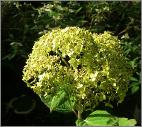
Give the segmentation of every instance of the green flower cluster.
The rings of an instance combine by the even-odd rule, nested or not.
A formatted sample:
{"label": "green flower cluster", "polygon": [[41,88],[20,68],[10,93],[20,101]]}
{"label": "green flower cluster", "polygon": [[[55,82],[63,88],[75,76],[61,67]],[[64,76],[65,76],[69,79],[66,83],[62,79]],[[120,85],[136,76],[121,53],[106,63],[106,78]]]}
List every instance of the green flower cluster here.
{"label": "green flower cluster", "polygon": [[[39,38],[39,40],[35,42],[32,52],[29,56],[23,71],[23,81],[26,82],[27,86],[31,88],[39,95],[41,99],[47,106],[52,108],[64,103],[62,99],[69,101],[70,106],[72,110],[76,110],[81,112],[88,109],[92,109],[96,106],[101,102],[109,104],[114,100],[117,100],[118,103],[121,103],[126,95],[128,89],[128,85],[129,77],[131,72],[128,64],[126,59],[120,46],[120,42],[116,37],[112,36],[110,32],[105,32],[102,34],[92,34],[87,30],[76,27],[67,27],[64,29],[55,29]],[[57,100],[57,96],[61,99],[56,103],[51,103],[55,100]]]}

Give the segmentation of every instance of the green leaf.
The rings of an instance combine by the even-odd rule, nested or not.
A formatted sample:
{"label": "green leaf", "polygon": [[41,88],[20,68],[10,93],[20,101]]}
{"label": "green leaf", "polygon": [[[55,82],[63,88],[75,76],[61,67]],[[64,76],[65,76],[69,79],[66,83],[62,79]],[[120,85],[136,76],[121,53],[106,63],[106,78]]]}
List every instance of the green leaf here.
{"label": "green leaf", "polygon": [[75,58],[72,58],[69,62],[75,69],[77,66],[77,62]]}
{"label": "green leaf", "polygon": [[101,93],[100,92],[100,96],[99,100],[101,101],[106,100],[106,98],[105,94]]}
{"label": "green leaf", "polygon": [[107,125],[107,123],[109,120],[109,118],[106,118],[102,119],[101,117],[92,117],[88,118],[84,121],[90,126],[98,126]]}
{"label": "green leaf", "polygon": [[68,98],[65,102],[60,105],[59,104],[59,108],[58,106],[56,110],[62,112],[71,112],[73,109],[75,104],[75,100],[70,100],[74,97],[69,97],[71,98]]}
{"label": "green leaf", "polygon": [[113,105],[109,104],[110,103],[105,103],[105,106],[108,107],[113,108]]}
{"label": "green leaf", "polygon": [[76,125],[79,126],[134,126],[136,124],[136,120],[134,119],[127,120],[129,119],[127,118],[119,118],[111,115],[111,114],[104,110],[99,110],[92,112],[84,121],[79,119],[76,121]]}
{"label": "green leaf", "polygon": [[81,7],[74,13],[76,14],[81,11],[82,7]]}
{"label": "green leaf", "polygon": [[100,114],[99,115],[101,114],[102,115],[107,115],[108,116],[109,115],[110,117],[110,113],[106,112],[108,111],[102,110],[97,110],[93,112],[88,116],[92,116]]}
{"label": "green leaf", "polygon": [[40,97],[42,101],[46,106],[50,108],[51,103],[53,96],[49,95],[45,96],[40,96]]}
{"label": "green leaf", "polygon": [[59,91],[56,96],[53,97],[51,103],[50,107],[50,111],[55,110],[61,103],[65,98],[66,94],[65,91]]}
{"label": "green leaf", "polygon": [[114,118],[110,118],[110,119],[107,123],[107,125],[114,126],[118,126],[118,118],[116,117],[112,117]]}
{"label": "green leaf", "polygon": [[129,119],[127,118],[118,118],[119,120],[119,126],[134,126],[136,124],[136,120],[134,119],[127,120]]}
{"label": "green leaf", "polygon": [[133,81],[138,81],[138,79],[134,77],[130,77],[130,80]]}
{"label": "green leaf", "polygon": [[131,89],[131,93],[134,94],[135,93],[140,89],[139,86],[133,86]]}
{"label": "green leaf", "polygon": [[141,84],[138,82],[135,82],[131,83],[130,87],[139,86]]}
{"label": "green leaf", "polygon": [[131,61],[129,62],[132,68],[135,69],[133,68],[137,67],[136,61]]}
{"label": "green leaf", "polygon": [[84,120],[78,119],[76,121],[76,125],[79,126],[87,126],[87,124]]}
{"label": "green leaf", "polygon": [[136,125],[137,123],[135,119],[130,119],[129,121],[129,125],[132,126]]}
{"label": "green leaf", "polygon": [[[51,112],[53,109],[54,111],[65,112],[72,112],[73,107],[74,109],[75,102],[75,98],[72,96],[70,97],[69,98],[65,92],[65,95],[64,95],[64,91],[61,91],[59,92],[54,96],[49,95],[43,96],[40,97],[42,101],[46,106],[50,108]],[[64,96],[63,98],[63,99],[60,100],[60,103],[59,100],[54,99],[56,98],[59,99],[61,98],[58,98],[59,96],[59,94],[63,94],[62,96],[60,96],[60,97]]]}
{"label": "green leaf", "polygon": [[98,110],[94,112],[89,115],[89,117],[87,117],[84,121],[90,126],[100,126],[107,125],[107,124],[110,120],[110,118],[112,118],[111,114],[110,114],[106,111],[100,110]]}

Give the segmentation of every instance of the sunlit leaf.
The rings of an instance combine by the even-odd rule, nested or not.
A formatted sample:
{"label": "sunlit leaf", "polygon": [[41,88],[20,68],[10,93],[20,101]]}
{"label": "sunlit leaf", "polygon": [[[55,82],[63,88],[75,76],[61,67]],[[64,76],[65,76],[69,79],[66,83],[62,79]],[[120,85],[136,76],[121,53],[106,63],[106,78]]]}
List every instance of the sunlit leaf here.
{"label": "sunlit leaf", "polygon": [[84,120],[80,120],[79,118],[76,122],[76,125],[79,126],[84,126],[82,125],[89,126],[134,126],[136,124],[136,120],[132,119],[128,120],[128,118],[121,118],[113,116],[111,114],[104,110],[97,110],[93,112]]}
{"label": "sunlit leaf", "polygon": [[76,125],[79,126],[87,126],[88,125],[84,120],[78,119],[76,121]]}
{"label": "sunlit leaf", "polygon": [[100,110],[96,110],[98,111],[95,111],[88,116],[84,121],[90,126],[94,126],[95,125],[96,126],[107,125],[107,123],[110,119],[111,115],[106,111]]}
{"label": "sunlit leaf", "polygon": [[128,120],[128,118],[119,118],[119,126],[134,126],[136,124],[136,120],[132,119]]}
{"label": "sunlit leaf", "polygon": [[58,95],[55,95],[52,99],[50,107],[50,111],[55,110],[65,98],[66,94],[64,91],[60,91],[56,94]]}

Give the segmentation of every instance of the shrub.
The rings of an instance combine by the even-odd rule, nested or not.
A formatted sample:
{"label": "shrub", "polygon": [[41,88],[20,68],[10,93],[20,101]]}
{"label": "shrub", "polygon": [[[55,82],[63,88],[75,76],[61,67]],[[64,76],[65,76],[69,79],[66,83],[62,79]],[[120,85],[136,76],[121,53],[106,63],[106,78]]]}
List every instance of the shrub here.
{"label": "shrub", "polygon": [[27,86],[32,88],[40,97],[43,102],[52,110],[69,111],[78,111],[78,118],[82,112],[89,109],[90,110],[94,108],[102,102],[106,104],[111,104],[111,101],[117,100],[117,103],[121,103],[125,96],[128,88],[128,84],[130,73],[131,72],[126,58],[124,57],[123,52],[120,46],[120,42],[116,37],[112,35],[108,32],[104,32],[103,34],[92,34],[87,30],[76,27],[67,27],[64,29],[55,29],[42,36],[39,40],[35,42],[32,53],[30,54],[23,71],[23,79],[27,84]]}

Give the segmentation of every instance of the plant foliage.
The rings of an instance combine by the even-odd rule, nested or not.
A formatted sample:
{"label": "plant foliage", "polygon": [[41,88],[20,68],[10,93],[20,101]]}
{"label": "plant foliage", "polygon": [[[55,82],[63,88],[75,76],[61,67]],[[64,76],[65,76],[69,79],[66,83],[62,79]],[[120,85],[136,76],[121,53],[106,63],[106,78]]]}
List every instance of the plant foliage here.
{"label": "plant foliage", "polygon": [[[120,44],[124,51],[124,56],[128,58],[128,62],[132,69],[132,74],[130,78],[126,100],[122,104],[122,109],[124,109],[130,104],[126,102],[129,100],[133,103],[125,112],[126,113],[120,111],[118,114],[128,114],[132,116],[134,110],[131,108],[138,104],[140,108],[140,91],[141,85],[140,80],[141,76],[140,71],[140,49],[141,35],[140,37],[141,29],[140,20],[141,14],[141,1],[88,1],[84,2],[78,1],[51,1],[53,2],[45,1],[1,1],[2,37],[2,69],[4,65],[7,69],[9,74],[13,74],[12,70],[20,76],[14,76],[21,80],[21,70],[29,53],[32,49],[33,43],[38,38],[54,28],[63,28],[73,26],[86,29],[92,32],[99,33],[92,35],[97,49],[94,53],[98,54],[97,60],[100,60],[95,63],[92,62],[86,66],[86,65],[79,64],[84,60],[87,64],[92,60],[86,59],[89,55],[85,57],[82,51],[76,57],[74,54],[74,59],[71,58],[72,52],[68,55],[66,53],[66,43],[62,51],[59,53],[53,51],[49,52],[52,58],[56,56],[60,58],[57,64],[52,63],[48,63],[49,66],[55,67],[59,64],[64,67],[58,68],[64,72],[57,73],[58,66],[55,70],[55,72],[58,76],[63,74],[62,79],[63,80],[57,79],[54,74],[53,78],[49,77],[48,84],[46,77],[43,81],[39,81],[44,71],[47,77],[47,73],[51,76],[53,73],[53,69],[51,72],[47,71],[40,59],[38,64],[36,61],[31,62],[35,68],[39,67],[43,71],[35,70],[32,66],[30,77],[28,81],[29,86],[33,88],[35,92],[39,94],[42,100],[50,109],[50,111],[60,111],[64,112],[80,110],[80,112],[92,109],[101,103],[108,107],[112,108],[113,104],[110,102],[114,100],[119,103],[123,99],[127,90],[127,84],[121,85],[123,81],[120,80],[125,77],[118,77],[116,85],[112,86],[113,81],[109,81],[111,77],[105,76],[100,76],[101,72],[104,75],[105,71],[110,74],[110,70],[102,71],[106,63],[104,61],[108,58],[107,54],[111,54],[110,57],[115,59],[116,57],[112,55],[113,47],[109,50],[106,45],[102,40],[106,40],[106,36],[112,36],[107,40],[110,45],[110,38],[113,38],[112,34],[104,31],[110,31],[121,40]],[[21,89],[17,91],[14,86],[19,87],[24,87],[16,84],[22,84],[16,80],[12,80],[15,81],[6,84],[2,83],[2,87],[5,87],[9,96],[10,97],[8,103],[13,101],[11,92],[16,90],[16,98]],[[9,111],[13,110],[20,114],[28,113],[28,108],[33,109],[29,106],[25,105],[23,106],[27,108],[20,109],[25,102],[19,95],[20,102],[18,99],[14,103],[14,105]],[[81,77],[80,75],[84,69],[90,68],[89,66],[92,66],[89,73],[83,72],[87,74],[89,78],[86,80],[84,75]],[[116,67],[117,63],[110,68],[115,76],[121,71]],[[73,87],[75,89],[74,85],[76,85],[80,83],[79,87],[75,91],[68,84],[74,84]],[[39,122],[43,121],[47,122],[47,118],[42,118],[48,115],[41,115]],[[93,75],[89,76],[92,72],[98,76],[95,79]],[[44,54],[39,53],[38,51],[37,59]],[[119,89],[118,86],[123,86],[124,91]],[[12,75],[5,81],[11,81]],[[76,75],[79,75],[79,79],[74,80]],[[49,88],[45,88],[49,83],[52,84]],[[63,57],[58,56],[63,53],[65,53]],[[113,108],[119,110],[121,106]],[[27,99],[27,104],[32,105],[28,100]],[[12,118],[14,117],[8,114],[10,113],[5,113]],[[84,93],[90,93],[85,97]],[[10,120],[6,120],[6,124],[8,124]],[[125,92],[121,95],[120,95],[121,91]],[[33,122],[33,118],[28,120]],[[98,39],[102,36],[99,43]],[[61,84],[62,89],[58,88]],[[90,53],[88,48],[86,52]],[[4,69],[2,73],[7,72]],[[93,70],[98,71],[96,74]],[[40,48],[42,52],[42,44]],[[74,72],[70,72],[69,68]],[[103,90],[101,87],[105,86]],[[94,65],[96,68],[92,68]],[[119,66],[120,64],[122,61],[119,62]],[[100,68],[99,71],[96,69]],[[116,68],[116,70],[111,68]],[[51,91],[49,92],[50,87]],[[110,59],[113,61],[117,61]],[[8,99],[4,100],[4,102]]]}
{"label": "plant foliage", "polygon": [[[59,106],[62,109],[68,109],[71,111],[78,111],[81,113],[86,110],[95,108],[101,102],[110,104],[112,100],[117,100],[118,103],[121,103],[126,95],[128,88],[128,84],[130,73],[130,68],[124,55],[123,56],[123,51],[120,46],[120,41],[114,36],[112,36],[110,32],[105,32],[102,34],[92,34],[87,30],[76,27],[67,27],[64,29],[55,29],[42,36],[39,40],[35,42],[32,53],[30,54],[23,71],[23,79],[27,84],[27,86],[32,88],[40,97],[43,102],[52,110],[57,110]],[[67,104],[64,106],[61,104]],[[71,108],[64,108],[69,107]]]}
{"label": "plant foliage", "polygon": [[84,120],[80,120],[79,118],[76,122],[76,125],[79,126],[134,126],[136,124],[136,120],[132,119],[124,118],[116,117],[107,112],[108,111],[102,110],[97,110],[93,112]]}

